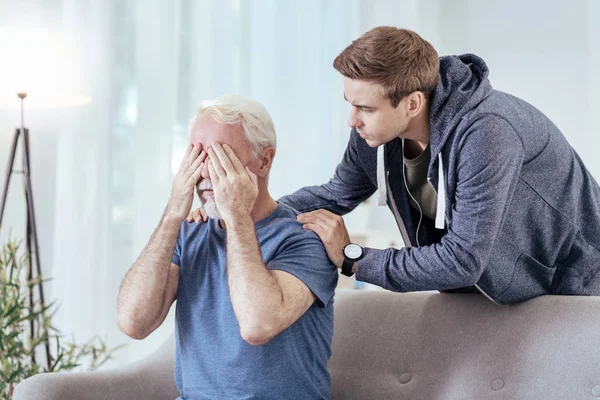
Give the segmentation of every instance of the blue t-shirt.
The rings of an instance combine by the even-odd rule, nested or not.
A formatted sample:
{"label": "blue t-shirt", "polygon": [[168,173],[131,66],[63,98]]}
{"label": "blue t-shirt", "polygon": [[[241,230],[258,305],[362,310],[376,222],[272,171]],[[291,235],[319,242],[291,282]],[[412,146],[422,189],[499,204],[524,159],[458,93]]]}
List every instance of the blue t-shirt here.
{"label": "blue t-shirt", "polygon": [[296,219],[298,212],[280,203],[275,211],[255,225],[262,258],[268,269],[285,271],[299,278],[318,298],[304,315],[273,339],[262,346],[252,346],[242,339],[229,294],[226,267],[226,231],[220,227],[216,218],[200,224],[183,222],[172,262],[180,267],[176,312],[176,346],[175,379],[182,399],[262,399],[330,399],[330,376],[326,365],[330,357],[333,332],[333,297],[338,278],[337,269],[330,261],[322,243],[315,233],[304,229]]}

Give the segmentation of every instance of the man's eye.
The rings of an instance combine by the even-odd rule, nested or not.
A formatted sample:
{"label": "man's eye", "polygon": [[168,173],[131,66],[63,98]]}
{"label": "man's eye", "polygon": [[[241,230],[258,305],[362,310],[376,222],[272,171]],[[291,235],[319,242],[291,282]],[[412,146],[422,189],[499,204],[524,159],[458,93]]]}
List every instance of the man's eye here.
{"label": "man's eye", "polygon": [[363,111],[365,113],[370,113],[374,110],[371,109],[368,109],[362,108],[361,111]]}

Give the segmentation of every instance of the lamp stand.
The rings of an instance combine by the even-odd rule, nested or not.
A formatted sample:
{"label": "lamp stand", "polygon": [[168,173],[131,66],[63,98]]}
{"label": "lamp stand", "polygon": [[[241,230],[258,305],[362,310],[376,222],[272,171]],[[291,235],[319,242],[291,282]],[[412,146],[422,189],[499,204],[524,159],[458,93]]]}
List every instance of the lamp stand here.
{"label": "lamp stand", "polygon": [[[30,167],[29,130],[24,127],[24,101],[28,93],[17,93],[18,96],[21,100],[21,128],[16,128],[9,158],[0,210],[0,227],[1,229],[10,180],[13,173],[22,173],[24,176],[23,182],[25,191],[25,199],[27,207],[26,214],[26,236],[28,271],[28,279],[33,280],[33,261],[35,257],[36,271],[37,277],[41,276],[41,269],[38,240],[32,190]],[[13,170],[13,167],[17,146],[22,134],[23,141],[23,169],[20,171]],[[39,296],[42,310],[45,304],[43,289],[43,283],[41,280],[37,286],[39,287]],[[45,345],[46,357],[48,369],[51,366],[50,361],[49,338],[45,338]],[[29,287],[29,303],[32,310],[34,305],[34,296],[33,287]],[[30,338],[33,339],[35,332],[34,321],[30,319]],[[32,361],[35,365],[36,360],[35,355],[35,349],[32,350]]]}

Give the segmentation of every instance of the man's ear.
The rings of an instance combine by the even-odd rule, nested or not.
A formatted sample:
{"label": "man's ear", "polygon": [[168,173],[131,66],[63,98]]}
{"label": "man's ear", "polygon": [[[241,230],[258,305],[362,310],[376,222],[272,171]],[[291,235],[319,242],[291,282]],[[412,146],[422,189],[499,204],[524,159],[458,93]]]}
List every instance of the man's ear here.
{"label": "man's ear", "polygon": [[414,116],[418,114],[425,106],[425,97],[423,92],[419,91],[416,91],[406,96],[407,104],[406,102],[407,111],[408,116]]}
{"label": "man's ear", "polygon": [[261,154],[259,160],[259,167],[257,175],[261,177],[266,177],[271,169],[272,164],[276,151],[275,147],[269,146],[262,149]]}

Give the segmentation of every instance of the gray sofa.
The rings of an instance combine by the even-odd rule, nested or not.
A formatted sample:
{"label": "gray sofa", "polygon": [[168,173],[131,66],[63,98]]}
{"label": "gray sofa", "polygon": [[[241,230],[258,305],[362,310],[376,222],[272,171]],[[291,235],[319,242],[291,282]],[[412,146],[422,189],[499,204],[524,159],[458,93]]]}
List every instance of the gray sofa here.
{"label": "gray sofa", "polygon": [[[347,291],[337,293],[335,307],[335,331],[332,357],[329,363],[332,379],[332,399],[422,399],[427,400],[480,399],[542,399],[547,400],[600,399],[600,297],[569,297],[547,296],[516,305],[505,306],[495,305],[478,294],[457,294],[423,293],[397,294],[381,291]],[[86,373],[54,373],[37,375],[22,382],[15,390],[13,400],[130,399],[164,400],[177,398],[178,392],[173,381],[174,344],[173,337],[148,358],[124,369]]]}

